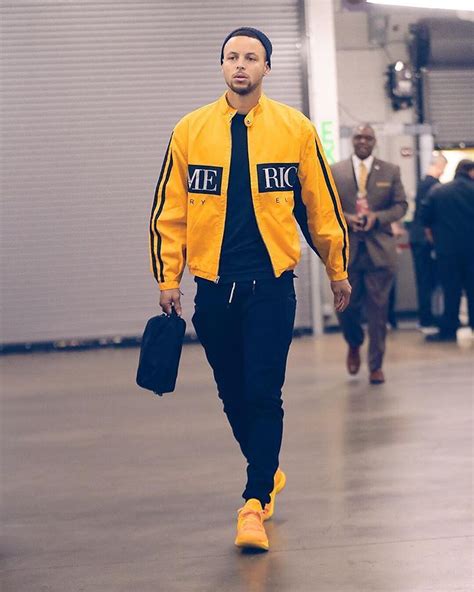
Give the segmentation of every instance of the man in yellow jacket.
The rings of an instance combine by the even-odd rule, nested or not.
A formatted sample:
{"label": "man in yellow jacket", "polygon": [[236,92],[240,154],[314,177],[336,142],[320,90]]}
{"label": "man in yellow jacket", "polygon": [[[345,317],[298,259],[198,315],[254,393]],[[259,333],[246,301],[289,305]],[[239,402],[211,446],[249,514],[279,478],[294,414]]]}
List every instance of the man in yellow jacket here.
{"label": "man in yellow jacket", "polygon": [[247,482],[243,497],[246,501],[238,516],[236,546],[269,549],[263,522],[273,514],[275,495],[284,486],[286,479],[278,460],[282,437],[283,415],[281,392],[293,330],[296,306],[293,271],[300,258],[300,242],[296,220],[306,239],[325,264],[333,292],[336,311],[344,311],[351,295],[347,277],[348,249],[347,229],[335,186],[314,127],[306,117],[296,110],[267,98],[262,92],[262,79],[270,72],[272,45],[266,34],[253,28],[243,27],[231,32],[224,41],[221,52],[222,69],[228,90],[220,99],[187,115],[176,125],[166,152],[155,195],[150,222],[150,245],[152,269],[160,288],[160,306],[169,315],[173,309],[181,315],[179,286],[186,262],[197,283],[193,324],[213,371],[219,394],[234,435],[248,463]]}

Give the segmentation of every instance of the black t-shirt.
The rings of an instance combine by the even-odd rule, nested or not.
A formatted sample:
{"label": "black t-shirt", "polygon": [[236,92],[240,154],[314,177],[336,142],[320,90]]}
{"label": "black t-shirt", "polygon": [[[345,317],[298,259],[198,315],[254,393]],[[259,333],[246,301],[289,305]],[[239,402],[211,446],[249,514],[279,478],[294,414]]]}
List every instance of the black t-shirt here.
{"label": "black t-shirt", "polygon": [[237,113],[232,120],[231,127],[232,145],[225,227],[219,267],[220,283],[254,280],[274,277],[272,265],[265,245],[259,231],[256,221],[251,192],[248,151],[247,128],[245,124],[245,116]]}

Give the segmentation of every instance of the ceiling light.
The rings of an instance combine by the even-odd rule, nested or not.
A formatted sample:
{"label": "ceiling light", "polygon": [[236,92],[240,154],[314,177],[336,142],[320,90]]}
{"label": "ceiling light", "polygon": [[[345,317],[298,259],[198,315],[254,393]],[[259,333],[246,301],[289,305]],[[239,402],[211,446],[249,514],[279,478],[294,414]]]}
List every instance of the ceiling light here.
{"label": "ceiling light", "polygon": [[474,11],[474,5],[472,0],[392,0],[367,0],[367,3],[372,4],[384,5],[413,8],[436,9],[454,10],[461,11]]}

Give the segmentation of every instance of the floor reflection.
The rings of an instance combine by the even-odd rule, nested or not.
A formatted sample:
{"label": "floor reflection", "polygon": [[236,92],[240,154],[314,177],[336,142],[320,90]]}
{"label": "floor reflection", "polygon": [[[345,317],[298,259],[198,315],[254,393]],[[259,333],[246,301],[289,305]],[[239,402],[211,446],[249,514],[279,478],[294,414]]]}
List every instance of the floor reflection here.
{"label": "floor reflection", "polygon": [[210,590],[222,590],[230,588],[250,592],[273,592],[276,588],[280,590],[281,583],[288,577],[288,554],[277,552],[286,548],[288,543],[283,535],[284,527],[284,521],[273,521],[266,522],[265,527],[270,541],[271,547],[269,552],[235,549],[226,558],[222,558],[214,582],[211,583]]}

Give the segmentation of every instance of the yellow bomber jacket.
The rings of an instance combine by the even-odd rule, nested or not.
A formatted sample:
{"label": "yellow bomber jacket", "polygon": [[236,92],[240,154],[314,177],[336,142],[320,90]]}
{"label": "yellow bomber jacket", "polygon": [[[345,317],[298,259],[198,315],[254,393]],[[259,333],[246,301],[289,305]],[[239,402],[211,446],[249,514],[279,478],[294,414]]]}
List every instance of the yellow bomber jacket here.
{"label": "yellow bomber jacket", "polygon": [[[297,110],[261,95],[258,105],[246,115],[252,199],[258,228],[269,254],[275,277],[295,268],[300,258],[300,244],[297,222],[310,246],[323,260],[330,280],[341,280],[347,278],[348,251],[349,245],[346,225],[336,188],[315,129],[311,122]],[[179,288],[186,261],[192,274],[215,282],[219,281],[218,271],[225,224],[227,189],[229,177],[231,152],[231,120],[237,111],[228,105],[225,93],[220,99],[186,115],[175,127],[168,146],[156,188],[150,223],[150,246],[152,270],[161,290]]]}

